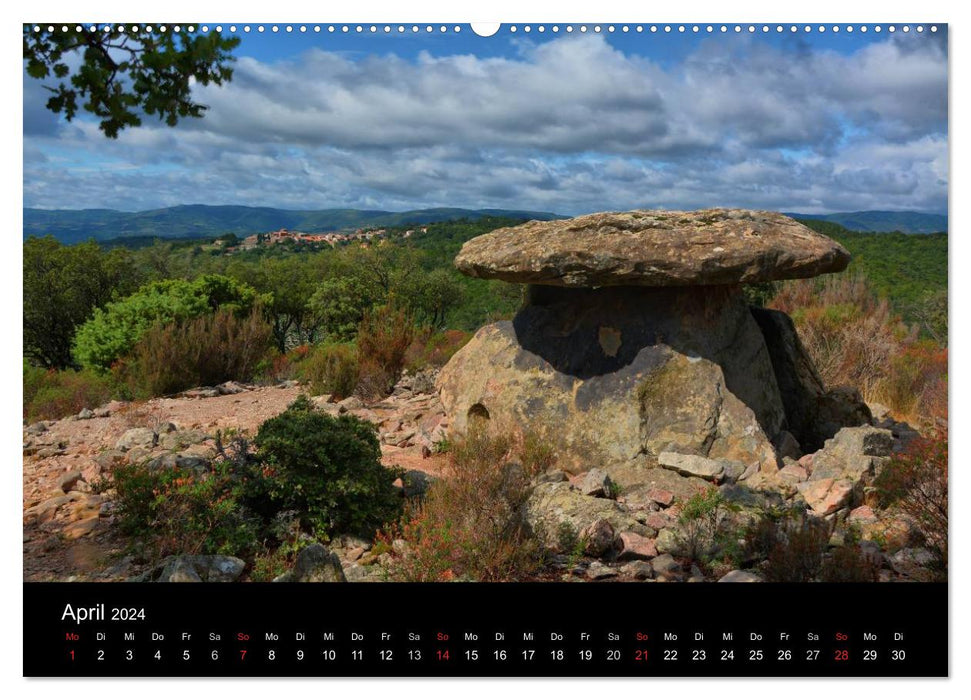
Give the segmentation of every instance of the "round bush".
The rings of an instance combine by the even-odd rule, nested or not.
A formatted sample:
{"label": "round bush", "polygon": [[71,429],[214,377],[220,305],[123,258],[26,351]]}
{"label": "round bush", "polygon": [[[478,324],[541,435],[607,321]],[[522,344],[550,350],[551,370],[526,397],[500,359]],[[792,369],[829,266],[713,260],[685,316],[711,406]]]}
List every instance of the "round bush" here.
{"label": "round bush", "polygon": [[263,510],[292,510],[297,513],[303,526],[319,537],[326,538],[340,534],[373,535],[376,529],[397,517],[400,513],[401,499],[393,485],[399,473],[382,465],[380,447],[375,428],[371,424],[349,415],[333,417],[318,411],[306,397],[302,396],[285,411],[261,424],[255,439],[261,466],[258,486],[265,501]]}

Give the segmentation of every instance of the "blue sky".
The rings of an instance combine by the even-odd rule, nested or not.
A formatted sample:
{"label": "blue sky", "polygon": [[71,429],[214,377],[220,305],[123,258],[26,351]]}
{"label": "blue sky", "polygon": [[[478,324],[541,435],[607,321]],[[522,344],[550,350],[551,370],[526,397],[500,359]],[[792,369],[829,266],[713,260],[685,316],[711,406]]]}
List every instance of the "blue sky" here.
{"label": "blue sky", "polygon": [[433,206],[525,208],[571,214],[610,209],[733,206],[812,212],[882,209],[946,212],[948,177],[946,28],[934,32],[838,32],[770,31],[708,32],[649,31],[579,32],[501,29],[493,38],[476,37],[465,25],[460,33],[421,32],[359,33],[351,32],[243,33],[231,84],[196,89],[197,98],[209,107],[206,117],[168,128],[150,120],[113,141],[103,137],[92,120],[82,117],[69,124],[44,110],[45,92],[38,82],[24,78],[24,206],[48,208],[111,208],[135,210],[194,203],[314,208],[353,207],[397,210]]}

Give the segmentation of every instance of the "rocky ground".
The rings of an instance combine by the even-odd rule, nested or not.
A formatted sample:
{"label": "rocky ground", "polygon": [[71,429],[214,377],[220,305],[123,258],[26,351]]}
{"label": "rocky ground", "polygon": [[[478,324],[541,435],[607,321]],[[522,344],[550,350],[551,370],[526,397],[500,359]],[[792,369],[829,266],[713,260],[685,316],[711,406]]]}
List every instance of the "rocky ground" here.
{"label": "rocky ground", "polygon": [[[267,388],[230,382],[223,385],[190,390],[179,396],[135,403],[115,402],[56,421],[43,421],[23,428],[23,533],[24,581],[68,580],[105,581],[123,580],[142,573],[124,553],[125,543],[112,528],[112,502],[97,492],[97,483],[117,463],[155,460],[187,467],[213,458],[216,431],[239,430],[253,434],[263,421],[282,412],[304,390],[292,381]],[[315,404],[333,414],[349,412],[378,425],[384,463],[401,467],[413,473],[408,482],[420,481],[420,474],[438,475],[444,459],[431,449],[444,436],[444,414],[427,378],[420,375],[404,378],[390,397],[366,408],[356,397],[337,403],[326,396],[314,397]]]}
{"label": "rocky ground", "polygon": [[[751,469],[741,462],[668,452],[573,473],[553,469],[535,478],[523,517],[552,553],[546,577],[554,580],[701,581],[705,580],[758,581],[756,569],[704,573],[685,556],[686,534],[679,516],[692,495],[716,488],[738,523],[766,509],[799,508],[830,524],[831,544],[839,544],[851,528],[863,534],[865,551],[877,561],[884,581],[904,575],[927,554],[911,545],[911,529],[906,522],[876,509],[870,482],[881,466],[918,434],[908,426],[894,421],[882,407],[873,406],[874,424],[842,429],[815,454],[786,453],[777,471]],[[125,555],[125,543],[113,529],[112,502],[96,486],[115,463],[156,460],[159,464],[198,465],[213,458],[216,431],[237,430],[254,433],[261,422],[279,413],[301,393],[301,387],[291,382],[269,388],[232,383],[141,403],[116,402],[60,420],[37,423],[24,428],[24,580],[236,580],[245,576],[243,561],[230,557],[181,556],[146,566]],[[433,448],[446,435],[448,424],[430,376],[406,376],[388,399],[366,406],[357,397],[334,403],[327,395],[313,398],[319,408],[333,414],[348,412],[377,425],[385,463],[409,470],[403,488],[418,491],[440,475],[445,461]],[[384,565],[395,552],[373,553],[371,542],[341,537],[328,549],[317,544],[305,550],[284,580],[384,580]],[[395,541],[394,550],[404,550],[408,545]]]}

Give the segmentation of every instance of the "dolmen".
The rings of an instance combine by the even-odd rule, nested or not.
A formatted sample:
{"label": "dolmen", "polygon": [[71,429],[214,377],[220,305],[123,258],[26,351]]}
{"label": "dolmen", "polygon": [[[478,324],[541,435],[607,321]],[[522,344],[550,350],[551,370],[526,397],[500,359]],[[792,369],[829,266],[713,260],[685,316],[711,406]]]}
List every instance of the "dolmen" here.
{"label": "dolmen", "polygon": [[840,244],[779,213],[733,209],[709,209],[691,212],[650,210],[593,214],[565,220],[535,221],[496,230],[466,242],[454,262],[464,275],[527,285],[524,304],[512,320],[485,325],[445,366],[436,382],[453,430],[464,433],[472,420],[486,420],[502,429],[531,431],[555,449],[559,467],[576,473],[613,463],[648,458],[663,466],[714,481],[775,474],[785,457],[816,450],[843,426],[866,423],[871,416],[857,393],[843,388],[827,390],[803,347],[788,315],[748,304],[742,286],[843,271],[851,257]]}

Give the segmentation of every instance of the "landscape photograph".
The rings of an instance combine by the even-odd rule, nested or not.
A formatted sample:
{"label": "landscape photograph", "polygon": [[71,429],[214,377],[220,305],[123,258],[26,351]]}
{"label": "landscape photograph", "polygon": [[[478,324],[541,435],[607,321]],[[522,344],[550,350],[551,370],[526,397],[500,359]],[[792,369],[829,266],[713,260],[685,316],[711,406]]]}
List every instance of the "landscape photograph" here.
{"label": "landscape photograph", "polygon": [[820,31],[814,26],[503,25],[488,38],[461,25],[194,25],[25,25],[23,29],[23,571],[25,582],[467,582],[766,583],[947,581],[948,571],[948,38],[946,25]]}

